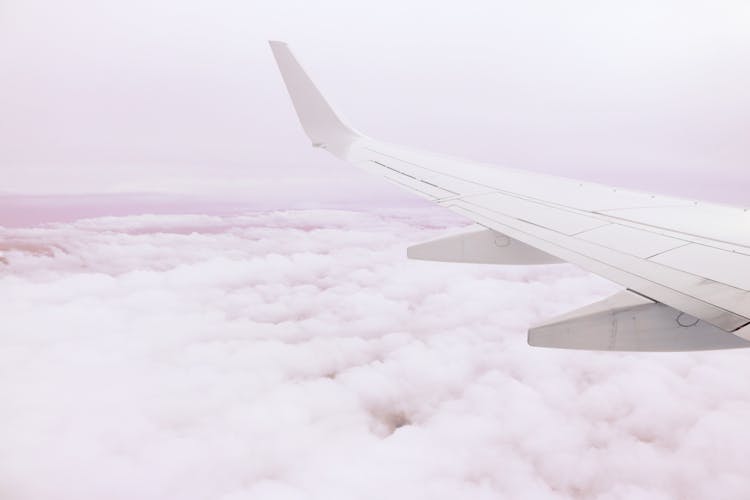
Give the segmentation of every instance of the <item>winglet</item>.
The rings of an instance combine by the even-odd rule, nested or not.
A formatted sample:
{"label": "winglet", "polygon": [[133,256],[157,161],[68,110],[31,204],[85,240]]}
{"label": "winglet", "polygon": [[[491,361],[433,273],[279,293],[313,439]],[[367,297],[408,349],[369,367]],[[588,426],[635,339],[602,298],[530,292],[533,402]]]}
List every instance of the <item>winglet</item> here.
{"label": "winglet", "polygon": [[337,156],[344,155],[349,145],[360,135],[342,121],[325,99],[296,59],[286,43],[278,41],[268,41],[295,109],[302,127],[312,142],[313,146],[327,149]]}

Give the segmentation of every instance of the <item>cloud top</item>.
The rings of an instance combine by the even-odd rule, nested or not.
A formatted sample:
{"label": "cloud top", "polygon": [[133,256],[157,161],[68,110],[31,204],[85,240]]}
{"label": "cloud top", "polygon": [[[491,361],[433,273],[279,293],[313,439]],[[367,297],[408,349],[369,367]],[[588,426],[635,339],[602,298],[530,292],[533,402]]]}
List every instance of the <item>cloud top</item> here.
{"label": "cloud top", "polygon": [[7,498],[217,499],[350,498],[746,498],[750,492],[745,459],[750,440],[744,426],[750,416],[747,351],[673,354],[613,354],[532,349],[525,344],[525,330],[530,323],[613,293],[614,286],[569,266],[505,268],[406,261],[405,246],[435,237],[460,222],[440,211],[415,210],[381,214],[327,210],[252,213],[238,216],[141,216],[97,218],[33,228],[3,229],[0,233],[0,315],[3,319],[0,353],[0,442],[0,489]]}

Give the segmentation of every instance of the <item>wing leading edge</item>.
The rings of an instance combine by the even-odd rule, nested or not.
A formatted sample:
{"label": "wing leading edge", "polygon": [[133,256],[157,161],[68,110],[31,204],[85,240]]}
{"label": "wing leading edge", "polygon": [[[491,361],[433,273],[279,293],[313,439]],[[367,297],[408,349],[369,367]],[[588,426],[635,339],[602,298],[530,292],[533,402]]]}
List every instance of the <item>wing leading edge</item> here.
{"label": "wing leading edge", "polygon": [[[591,306],[531,329],[528,343],[541,346],[615,350],[692,350],[750,346],[750,212],[739,208],[692,201],[625,190],[553,176],[465,161],[376,141],[354,130],[339,117],[283,42],[269,42],[301,124],[313,145],[470,219],[492,232],[492,238],[480,233],[426,244],[411,252],[417,259],[437,255],[435,260],[476,261],[478,255],[487,262],[530,264],[566,261],[618,283],[645,302],[625,300],[620,296]],[[468,251],[466,245],[485,245],[498,235],[515,245],[512,251],[478,247]],[[603,342],[608,335],[618,341]]]}

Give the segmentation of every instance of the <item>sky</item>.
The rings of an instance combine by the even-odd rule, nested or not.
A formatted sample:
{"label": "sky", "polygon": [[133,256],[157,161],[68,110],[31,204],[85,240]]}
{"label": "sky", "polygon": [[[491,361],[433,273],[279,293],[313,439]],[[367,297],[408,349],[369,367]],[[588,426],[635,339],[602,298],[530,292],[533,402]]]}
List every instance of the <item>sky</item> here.
{"label": "sky", "polygon": [[[570,2],[350,2],[342,1],[134,1],[130,2],[6,0],[0,6],[0,110],[0,192],[7,194],[160,193],[263,202],[346,203],[365,197],[390,201],[409,199],[318,151],[312,151],[296,120],[267,45],[269,39],[287,40],[334,105],[360,130],[379,139],[478,160],[655,191],[744,205],[747,201],[745,173],[750,155],[747,133],[750,123],[750,6],[744,1]],[[278,201],[267,192],[273,184]]]}
{"label": "sky", "polygon": [[266,42],[285,39],[337,109],[357,128],[378,139],[507,166],[743,206],[747,204],[750,106],[750,4],[741,1],[529,2],[193,1],[3,0],[0,4],[0,397],[0,497],[15,500],[121,499],[240,500],[388,498],[689,499],[750,497],[746,466],[750,393],[746,351],[648,354],[574,352],[532,348],[525,343],[528,326],[616,293],[617,286],[569,265],[504,267],[407,261],[406,247],[461,228],[468,222],[311,148],[299,125]]}

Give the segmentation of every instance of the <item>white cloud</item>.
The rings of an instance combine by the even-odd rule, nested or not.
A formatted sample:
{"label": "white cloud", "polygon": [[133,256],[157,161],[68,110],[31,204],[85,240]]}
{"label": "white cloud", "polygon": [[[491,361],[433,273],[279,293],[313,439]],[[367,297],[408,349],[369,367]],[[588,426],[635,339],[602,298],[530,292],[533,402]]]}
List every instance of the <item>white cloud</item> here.
{"label": "white cloud", "polygon": [[4,499],[92,499],[433,498],[746,498],[750,493],[745,460],[750,438],[744,428],[750,414],[747,351],[688,354],[614,354],[533,349],[525,344],[525,329],[530,323],[609,294],[614,286],[569,266],[503,268],[407,261],[404,249],[408,243],[429,239],[460,222],[441,212],[425,210],[380,214],[321,210],[255,213],[241,216],[148,216],[88,219],[76,223],[1,230],[0,297],[1,336],[0,351],[0,491]]}

